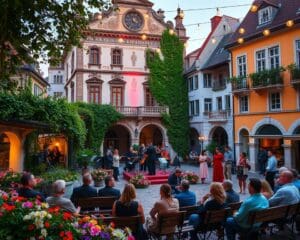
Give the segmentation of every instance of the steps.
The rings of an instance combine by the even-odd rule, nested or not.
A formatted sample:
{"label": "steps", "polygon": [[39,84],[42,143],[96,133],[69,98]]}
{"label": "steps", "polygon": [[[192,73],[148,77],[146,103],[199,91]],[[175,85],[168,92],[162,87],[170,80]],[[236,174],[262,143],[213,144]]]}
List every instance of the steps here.
{"label": "steps", "polygon": [[[160,184],[167,183],[168,181],[168,177],[170,173],[168,171],[164,171],[158,170],[157,172],[156,170],[156,175],[152,175],[144,174],[145,177],[148,181],[149,179],[150,184]],[[136,173],[134,172],[123,172],[123,176],[128,182]],[[142,171],[141,173],[143,174]]]}

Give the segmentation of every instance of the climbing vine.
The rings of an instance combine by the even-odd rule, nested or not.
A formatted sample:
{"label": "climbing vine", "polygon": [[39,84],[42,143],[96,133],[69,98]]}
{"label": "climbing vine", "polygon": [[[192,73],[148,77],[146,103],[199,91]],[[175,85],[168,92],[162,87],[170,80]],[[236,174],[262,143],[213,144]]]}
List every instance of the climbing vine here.
{"label": "climbing vine", "polygon": [[150,70],[150,74],[149,87],[155,99],[162,105],[168,106],[169,110],[169,114],[163,114],[163,122],[166,127],[170,143],[175,151],[183,157],[188,151],[188,135],[189,131],[188,114],[188,95],[185,81],[183,77],[183,51],[184,47],[183,44],[175,34],[170,34],[168,29],[163,33],[160,45],[161,47],[161,54],[152,52],[149,50],[147,54],[147,64]]}

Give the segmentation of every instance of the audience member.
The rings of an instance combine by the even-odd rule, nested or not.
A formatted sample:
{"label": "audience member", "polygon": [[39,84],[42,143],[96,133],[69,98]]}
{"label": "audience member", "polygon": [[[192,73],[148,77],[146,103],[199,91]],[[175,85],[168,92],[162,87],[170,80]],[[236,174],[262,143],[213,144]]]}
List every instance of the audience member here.
{"label": "audience member", "polygon": [[158,215],[162,213],[165,213],[179,210],[179,203],[177,199],[173,198],[172,199],[171,190],[171,186],[168,184],[162,184],[160,188],[160,193],[161,199],[155,203],[153,207],[150,212],[150,216],[147,220],[146,225],[148,230],[152,232],[157,232],[158,230],[157,222],[158,220]]}
{"label": "audience member", "polygon": [[[228,240],[235,240],[235,234],[238,232],[244,231],[247,229],[249,230],[251,226],[248,223],[248,216],[250,211],[256,210],[260,210],[268,208],[269,206],[268,200],[261,194],[261,182],[260,180],[255,178],[251,178],[249,181],[248,188],[249,194],[250,192],[250,197],[249,197],[245,200],[243,202],[237,213],[232,217],[227,218],[225,226],[226,231]],[[254,228],[259,226],[260,225],[255,224]]]}
{"label": "audience member", "polygon": [[239,159],[237,169],[237,176],[239,184],[240,189],[240,193],[245,193],[246,191],[246,180],[248,176],[249,162],[247,158],[247,156],[245,152],[242,152]]}
{"label": "audience member", "polygon": [[269,183],[272,189],[273,191],[274,189],[274,181],[275,175],[277,171],[277,159],[276,159],[274,154],[272,150],[269,150],[268,153],[268,160],[266,170],[266,179]]}
{"label": "audience member", "polygon": [[299,175],[297,170],[295,169],[291,169],[290,171],[292,172],[293,176],[293,183],[296,188],[297,186],[297,188],[300,192],[300,179],[298,178],[298,174]]}
{"label": "audience member", "polygon": [[267,199],[271,198],[273,195],[274,194],[272,190],[270,185],[269,184],[266,180],[261,180],[262,186],[261,190],[262,196],[263,194],[266,198]]}
{"label": "audience member", "polygon": [[181,181],[182,181],[182,176],[181,178],[182,172],[180,168],[176,168],[175,171],[176,172],[171,173],[168,178],[168,183],[171,187],[172,189],[172,193],[176,193],[176,194],[180,192],[179,190]]}
{"label": "audience member", "polygon": [[232,151],[231,151],[229,146],[227,146],[225,147],[224,158],[224,163],[225,161],[224,169],[224,173],[225,179],[227,179],[231,180],[231,172],[233,160],[234,160]]}
{"label": "audience member", "polygon": [[98,196],[101,197],[109,197],[107,196],[116,197],[118,199],[119,199],[121,194],[120,195],[120,190],[116,189],[115,186],[115,182],[113,177],[112,176],[108,176],[104,178],[105,185],[106,186],[98,191]]}
{"label": "audience member", "polygon": [[238,193],[236,193],[233,189],[233,185],[231,180],[225,180],[222,184],[222,185],[224,189],[226,194],[226,198],[225,203],[228,204],[235,203],[240,201],[240,197]]}
{"label": "audience member", "polygon": [[289,169],[285,167],[281,167],[278,169],[278,173],[275,174],[274,183],[274,193],[278,191],[282,186],[278,181],[279,179],[280,174],[285,171],[289,170]]}
{"label": "audience member", "polygon": [[66,182],[63,180],[58,180],[54,182],[53,187],[53,196],[47,198],[46,201],[49,205],[51,207],[57,206],[64,211],[65,211],[69,212],[78,214],[80,210],[80,206],[76,209],[70,199],[63,197],[63,196],[65,192]]}
{"label": "audience member", "polygon": [[293,184],[293,175],[291,171],[285,171],[280,174],[278,182],[283,186],[269,199],[269,205],[272,206],[286,205],[295,204],[299,202],[300,200],[300,195],[299,191]]}
{"label": "audience member", "polygon": [[31,173],[24,173],[21,178],[21,183],[22,187],[17,190],[19,196],[27,198],[37,198],[42,201],[45,201],[44,195],[41,193],[37,191],[33,190],[33,189],[36,185],[36,181],[34,177]]}
{"label": "audience member", "polygon": [[198,239],[197,232],[198,227],[203,224],[204,217],[206,212],[208,211],[215,210],[219,210],[224,208],[228,205],[225,204],[226,195],[221,183],[213,182],[210,186],[210,193],[205,195],[202,199],[201,204],[201,205],[197,214],[192,214],[189,219],[189,224],[193,226],[195,230],[191,232],[191,239],[194,240]]}
{"label": "audience member", "polygon": [[196,196],[194,192],[189,191],[189,189],[190,185],[188,180],[183,180],[181,181],[180,190],[181,192],[177,194],[174,195],[174,197],[178,199],[179,203],[179,206],[182,207],[188,206],[192,206],[196,204]]}
{"label": "audience member", "polygon": [[81,198],[96,197],[97,197],[97,190],[93,187],[90,186],[91,182],[92,182],[92,178],[90,174],[88,173],[87,173],[82,176],[83,185],[79,187],[73,189],[73,192],[71,196],[71,200],[74,204],[75,203],[77,199]]}

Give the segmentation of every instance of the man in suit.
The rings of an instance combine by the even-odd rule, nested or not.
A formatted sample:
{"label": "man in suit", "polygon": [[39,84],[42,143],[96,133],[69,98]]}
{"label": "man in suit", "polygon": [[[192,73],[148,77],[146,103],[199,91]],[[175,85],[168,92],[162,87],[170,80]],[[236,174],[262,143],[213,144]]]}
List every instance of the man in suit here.
{"label": "man in suit", "polygon": [[22,187],[18,189],[17,193],[18,191],[19,196],[27,198],[37,198],[42,201],[45,201],[44,195],[41,193],[37,191],[33,190],[33,189],[36,185],[36,181],[34,177],[31,173],[24,173],[21,178],[21,181]]}
{"label": "man in suit", "polygon": [[172,192],[173,194],[176,193],[176,194],[181,192],[180,191],[179,192],[180,186],[182,179],[181,174],[182,176],[182,172],[180,168],[176,168],[174,173],[171,173],[168,178],[168,183],[171,187],[172,188]]}
{"label": "man in suit", "polygon": [[149,175],[155,175],[156,173],[155,163],[157,158],[156,154],[156,150],[154,146],[153,146],[151,142],[148,146],[148,147],[145,153],[147,156],[147,163]]}
{"label": "man in suit", "polygon": [[90,174],[89,173],[85,173],[82,178],[83,182],[83,185],[79,187],[76,188],[75,187],[71,196],[71,200],[74,204],[75,203],[77,199],[82,198],[97,197],[97,190],[94,188],[90,186],[91,182],[92,182],[92,178]]}
{"label": "man in suit", "polygon": [[120,190],[119,190],[113,187],[115,187],[115,181],[113,177],[111,176],[106,176],[104,182],[105,180],[105,187],[99,190],[98,195],[100,197],[105,197],[112,196],[117,198],[118,200],[120,196]]}

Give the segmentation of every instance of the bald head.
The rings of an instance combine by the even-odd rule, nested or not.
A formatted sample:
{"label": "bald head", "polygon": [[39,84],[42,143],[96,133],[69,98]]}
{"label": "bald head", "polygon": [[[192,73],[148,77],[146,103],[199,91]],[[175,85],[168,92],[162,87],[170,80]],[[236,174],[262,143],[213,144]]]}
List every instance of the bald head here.
{"label": "bald head", "polygon": [[282,172],[281,173],[279,177],[279,183],[283,185],[286,184],[290,183],[292,182],[294,177],[292,172],[288,170],[286,170]]}

